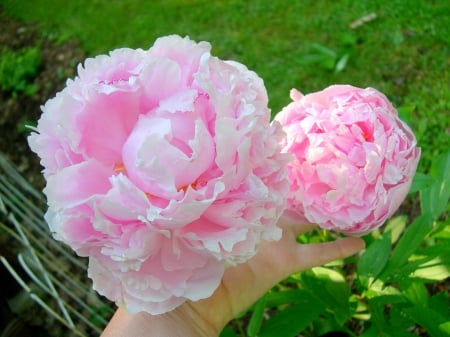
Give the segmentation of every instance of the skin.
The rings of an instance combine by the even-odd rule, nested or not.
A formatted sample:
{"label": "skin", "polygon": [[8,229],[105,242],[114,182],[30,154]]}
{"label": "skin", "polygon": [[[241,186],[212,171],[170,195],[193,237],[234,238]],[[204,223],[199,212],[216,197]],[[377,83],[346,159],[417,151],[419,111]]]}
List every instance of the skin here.
{"label": "skin", "polygon": [[106,328],[101,337],[123,337],[127,336],[144,337],[217,337],[226,324],[238,314],[250,306],[272,287],[291,274],[355,254],[364,248],[364,240],[357,238],[344,238],[331,242],[316,244],[299,244],[295,241],[297,236],[311,230],[313,226],[299,225],[284,221],[280,225],[283,229],[283,236],[281,240],[276,242],[264,242],[255,256],[247,262],[227,269],[225,273],[221,284],[212,296],[206,299],[194,302],[187,301],[176,309],[165,314],[155,316],[145,313],[131,315],[122,309],[118,309]]}

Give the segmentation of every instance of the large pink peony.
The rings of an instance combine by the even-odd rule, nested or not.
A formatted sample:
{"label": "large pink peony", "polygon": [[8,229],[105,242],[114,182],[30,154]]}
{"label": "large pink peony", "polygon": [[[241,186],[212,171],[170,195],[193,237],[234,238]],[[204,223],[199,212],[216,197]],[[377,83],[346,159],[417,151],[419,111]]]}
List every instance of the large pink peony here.
{"label": "large pink peony", "polygon": [[284,152],[292,153],[296,159],[288,164],[288,174],[291,186],[284,216],[294,221],[317,224],[323,228],[330,229],[352,235],[363,235],[378,227],[395,212],[407,194],[420,157],[420,149],[416,147],[416,140],[410,128],[399,119],[396,111],[384,95],[372,88],[362,89],[347,85],[333,85],[322,91],[304,96],[296,90],[291,91],[291,97],[294,101],[287,106],[275,117],[281,123],[287,136],[282,143]]}
{"label": "large pink peony", "polygon": [[196,43],[187,38],[168,36],[157,40],[149,50],[117,49],[106,55],[86,60],[78,70],[78,77],[67,82],[67,87],[46,103],[35,133],[29,137],[30,148],[41,157],[47,184],[45,191],[49,207],[46,218],[55,238],[68,244],[80,255],[89,257],[89,274],[97,291],[133,313],[141,311],[157,314],[171,310],[187,300],[197,300],[210,296],[219,284],[226,266],[246,261],[256,253],[258,243],[262,240],[278,240],[282,233],[275,223],[283,211],[288,190],[286,164],[289,156],[280,152],[280,144],[284,132],[278,124],[271,124],[265,88],[261,79],[241,64],[212,57],[209,44],[205,42]]}

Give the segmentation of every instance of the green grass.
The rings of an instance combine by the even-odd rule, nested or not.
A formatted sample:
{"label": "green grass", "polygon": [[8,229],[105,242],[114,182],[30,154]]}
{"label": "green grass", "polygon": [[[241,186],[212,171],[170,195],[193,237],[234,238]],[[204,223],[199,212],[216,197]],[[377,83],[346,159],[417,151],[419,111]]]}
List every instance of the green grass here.
{"label": "green grass", "polygon": [[[397,107],[406,107],[402,111],[417,134],[425,154],[423,166],[427,168],[432,157],[450,147],[449,115],[450,111],[449,67],[450,45],[450,3],[446,1],[419,1],[395,0],[327,1],[321,0],[283,1],[204,1],[198,0],[116,1],[101,0],[83,1],[30,0],[26,1],[0,0],[7,13],[22,20],[39,22],[45,32],[59,39],[77,38],[90,55],[107,52],[112,49],[123,46],[149,48],[158,36],[173,34],[188,35],[195,40],[206,40],[212,42],[214,54],[222,58],[238,60],[254,70],[264,79],[269,93],[271,107],[274,114],[289,102],[289,91],[293,86],[305,93],[321,89],[333,83],[347,83],[362,87],[372,86],[384,92]],[[343,71],[334,72],[328,64],[334,60],[320,60],[321,55],[310,44],[317,44],[336,52],[336,62],[340,56],[347,55],[348,59]],[[378,15],[375,19],[355,29],[348,28],[350,23],[372,12]]]}
{"label": "green grass", "polygon": [[[45,34],[61,42],[71,38],[78,39],[87,53],[93,56],[120,47],[149,48],[157,37],[170,34],[188,35],[193,39],[210,41],[213,47],[212,53],[224,59],[232,59],[244,63],[264,79],[269,95],[272,114],[276,114],[282,107],[290,102],[289,92],[292,87],[306,93],[319,90],[336,83],[346,83],[361,87],[374,87],[386,94],[415,132],[423,152],[418,171],[427,172],[433,159],[450,148],[450,2],[443,0],[301,0],[295,1],[245,0],[150,0],[146,1],[128,0],[93,0],[87,1],[65,0],[0,0],[0,4],[7,14],[27,22],[38,22]],[[353,21],[375,12],[376,18],[354,29],[348,27]],[[341,68],[336,72],[336,65],[340,62]]]}
{"label": "green grass", "polygon": [[[273,115],[289,102],[289,90],[294,87],[305,93],[322,89],[334,83],[346,83],[361,87],[375,87],[387,95],[416,133],[423,153],[419,170],[427,171],[433,158],[450,148],[450,2],[443,0],[426,1],[394,0],[351,0],[329,1],[323,0],[277,1],[268,0],[252,1],[161,0],[147,1],[117,0],[67,1],[57,0],[0,0],[0,4],[8,14],[27,22],[38,22],[45,33],[60,41],[77,38],[90,56],[106,52],[117,47],[149,48],[157,37],[170,34],[188,35],[195,40],[207,40],[213,45],[213,54],[222,58],[240,61],[259,74],[265,80]],[[354,29],[349,28],[350,23],[370,13],[376,13],[376,18]],[[343,58],[347,60],[339,72],[335,66]]]}

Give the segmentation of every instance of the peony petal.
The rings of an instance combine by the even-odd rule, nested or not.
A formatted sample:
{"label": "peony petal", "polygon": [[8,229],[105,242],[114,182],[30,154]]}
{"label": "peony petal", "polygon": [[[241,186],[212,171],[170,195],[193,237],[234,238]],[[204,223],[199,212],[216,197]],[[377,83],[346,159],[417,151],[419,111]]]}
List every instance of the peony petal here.
{"label": "peony petal", "polygon": [[112,173],[110,167],[105,166],[94,160],[91,160],[65,168],[47,179],[47,185],[44,190],[50,207],[61,208],[70,208],[84,203],[96,196],[101,195],[107,192],[111,186],[109,180],[109,175]]}
{"label": "peony petal", "polygon": [[385,96],[372,88],[361,89],[346,85],[335,85],[318,92],[303,96],[294,93],[293,102],[284,108],[275,118],[282,124],[287,135],[285,140],[281,142],[285,152],[294,154],[295,160],[288,163],[288,175],[291,186],[284,216],[292,221],[316,223],[322,227],[353,235],[362,235],[380,226],[399,206],[405,197],[415,172],[421,151],[416,148],[416,139],[408,127],[398,119],[397,113]]}
{"label": "peony petal", "polygon": [[[43,114],[28,143],[40,155],[47,183],[46,190],[49,206],[46,217],[55,238],[68,244],[80,255],[89,257],[88,275],[92,278],[94,289],[131,313],[144,311],[153,314],[167,313],[188,300],[194,301],[208,297],[217,289],[227,265],[245,262],[255,255],[261,240],[280,240],[281,230],[275,225],[284,208],[289,188],[285,164],[292,158],[281,152],[282,130],[278,123],[270,123],[267,93],[261,78],[241,64],[211,56],[209,42],[197,43],[186,37],[170,36],[159,39],[148,51],[122,48],[87,60],[78,67],[78,77],[67,81],[67,86],[43,107]],[[397,147],[407,151],[400,140]]]}

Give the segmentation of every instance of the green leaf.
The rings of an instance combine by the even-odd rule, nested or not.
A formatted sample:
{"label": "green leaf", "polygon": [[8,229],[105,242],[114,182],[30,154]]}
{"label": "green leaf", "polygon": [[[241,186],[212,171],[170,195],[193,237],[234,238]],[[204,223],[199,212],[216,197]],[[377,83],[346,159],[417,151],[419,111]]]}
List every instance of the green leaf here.
{"label": "green leaf", "polygon": [[365,250],[362,254],[359,260],[357,269],[358,271],[358,275],[361,280],[378,277],[378,276],[384,268],[388,260],[390,252],[391,242],[391,233],[392,232],[388,231],[383,234],[381,238],[371,243]]}
{"label": "green leaf", "polygon": [[383,279],[391,279],[398,275],[398,269],[407,262],[412,253],[422,244],[425,236],[429,233],[433,226],[433,222],[431,216],[425,213],[414,220],[399,240],[397,245],[393,251],[391,258],[389,259],[385,269],[380,276]]}
{"label": "green leaf", "polygon": [[323,306],[333,311],[337,322],[342,324],[351,317],[349,296],[350,298],[351,292],[349,286],[344,276],[337,271],[323,267],[316,267],[311,270],[305,272],[301,274],[301,280],[305,290],[309,291],[310,295],[318,301],[322,303]]}
{"label": "green leaf", "polygon": [[426,330],[431,337],[449,337],[438,326],[443,325],[445,329],[445,324],[448,320],[448,317],[441,312],[431,309],[428,304],[428,293],[423,283],[419,282],[409,282],[402,292],[406,296],[413,306],[402,310],[404,314],[410,317],[415,322],[426,329]]}
{"label": "green leaf", "polygon": [[384,232],[391,231],[391,244],[393,244],[397,241],[404,230],[406,226],[408,218],[408,217],[404,215],[400,215],[389,219],[384,227]]}
{"label": "green leaf", "polygon": [[343,336],[354,336],[351,330],[350,330],[344,325],[337,323],[332,314],[330,314],[326,313],[321,314],[318,318],[314,320],[313,325],[314,336],[324,336],[322,335],[331,336],[342,336],[336,333],[341,331]]}
{"label": "green leaf", "polygon": [[375,326],[376,326],[379,334],[376,336],[380,336],[387,335],[380,332],[389,331],[389,325],[387,321],[386,320],[384,308],[385,308],[384,303],[379,301],[376,296],[375,298],[368,300],[370,315],[371,313],[371,323]]}
{"label": "green leaf", "polygon": [[220,334],[220,337],[238,337],[238,336],[233,330],[231,327],[226,326],[222,331]]}
{"label": "green leaf", "polygon": [[406,308],[402,311],[418,324],[424,328],[428,333],[432,337],[449,337],[445,332],[448,317],[445,317],[438,312],[429,309],[426,305],[420,304],[415,304],[413,308]]}
{"label": "green leaf", "polygon": [[449,224],[445,223],[440,223],[438,222],[436,227],[434,230],[434,231],[431,236],[433,238],[441,239],[446,240],[450,240],[450,228]]}
{"label": "green leaf", "polygon": [[426,280],[442,280],[448,277],[449,273],[450,259],[450,240],[444,239],[430,246],[418,249],[409,259],[408,262],[399,267],[395,271],[395,280],[399,281],[407,277],[419,278]]}
{"label": "green leaf", "polygon": [[278,312],[263,324],[258,337],[271,337],[275,336],[286,337],[293,337],[302,331],[318,317],[325,309],[322,303],[311,298],[307,305],[303,304],[296,304]]}
{"label": "green leaf", "polygon": [[265,295],[266,307],[277,307],[285,304],[304,303],[310,301],[311,297],[309,294],[309,292],[303,289],[289,289],[291,290],[275,291],[270,292]]}
{"label": "green leaf", "polygon": [[438,325],[438,328],[439,332],[442,332],[443,336],[450,336],[450,321],[448,321],[444,323]]}
{"label": "green leaf", "polygon": [[442,263],[441,259],[435,259],[420,265],[420,267],[415,270],[411,275],[411,277],[424,279],[430,281],[442,281],[450,277],[450,270],[448,265]]}
{"label": "green leaf", "polygon": [[247,328],[247,333],[249,337],[253,337],[256,336],[262,323],[266,306],[266,296],[263,296],[257,301],[253,307],[253,311],[248,325]]}
{"label": "green leaf", "polygon": [[436,294],[429,298],[428,303],[428,305],[431,309],[441,313],[446,317],[450,317],[449,295],[447,291],[443,291]]}
{"label": "green leaf", "polygon": [[371,325],[370,327],[363,332],[360,336],[361,337],[377,337],[384,336],[380,334],[380,332],[375,325]]}
{"label": "green leaf", "polygon": [[404,304],[408,303],[407,299],[403,295],[399,294],[394,294],[390,295],[380,295],[372,297],[370,300],[371,305],[383,306],[387,304]]}
{"label": "green leaf", "polygon": [[424,190],[432,186],[433,183],[435,183],[435,179],[425,174],[417,172],[414,177],[411,186],[409,193],[410,194],[414,193],[418,191]]}
{"label": "green leaf", "polygon": [[422,282],[418,282],[413,280],[409,280],[405,282],[404,281],[401,285],[402,290],[403,289],[402,293],[408,298],[408,300],[414,304],[418,304],[425,305],[428,301],[428,295],[427,290],[425,286]]}

